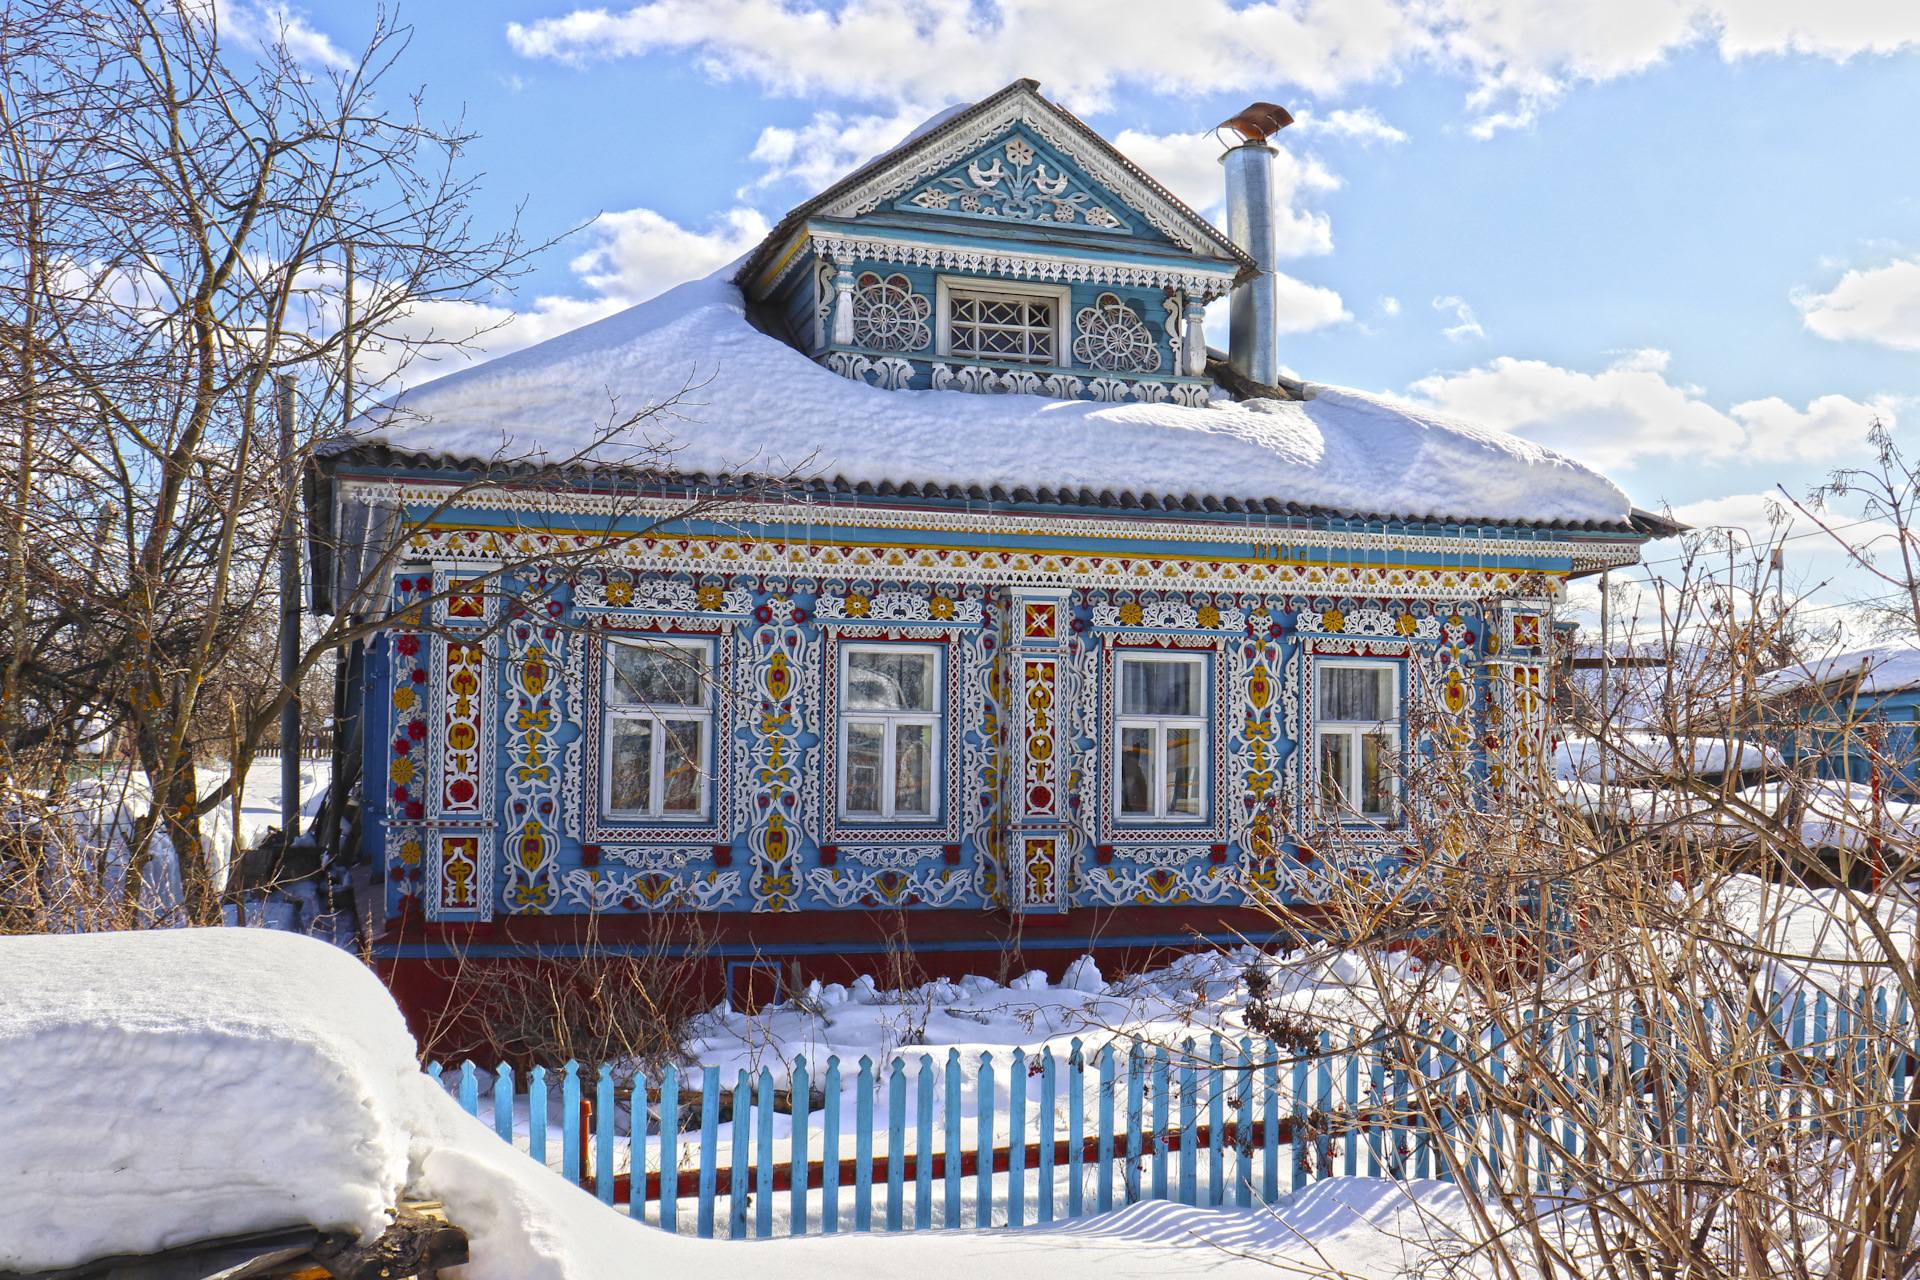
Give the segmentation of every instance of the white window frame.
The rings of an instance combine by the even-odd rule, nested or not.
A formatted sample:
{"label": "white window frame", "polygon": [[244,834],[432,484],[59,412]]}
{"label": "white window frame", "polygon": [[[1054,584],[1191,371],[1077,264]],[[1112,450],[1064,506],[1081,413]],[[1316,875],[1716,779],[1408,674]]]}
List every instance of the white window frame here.
{"label": "white window frame", "polygon": [[[1328,735],[1342,735],[1350,740],[1348,777],[1340,781],[1343,795],[1352,796],[1361,793],[1361,773],[1364,767],[1364,738],[1380,734],[1388,738],[1388,756],[1397,758],[1404,742],[1402,681],[1404,677],[1402,665],[1394,661],[1320,659],[1312,667],[1312,687],[1306,694],[1314,700],[1315,724],[1312,761],[1314,808],[1322,820],[1346,823],[1389,824],[1398,822],[1401,808],[1400,777],[1391,767],[1386,771],[1387,809],[1381,813],[1365,813],[1353,808],[1330,809],[1326,801],[1322,774],[1323,740]],[[1386,670],[1390,675],[1391,704],[1388,718],[1377,721],[1330,720],[1321,715],[1322,672],[1341,669]]]}
{"label": "white window frame", "polygon": [[[837,671],[839,713],[836,737],[838,776],[836,803],[840,820],[849,824],[938,825],[942,819],[943,730],[947,707],[944,646],[934,644],[849,642],[840,645]],[[933,711],[878,711],[852,710],[847,706],[851,654],[858,652],[877,652],[929,654],[933,657]],[[898,814],[895,786],[896,725],[926,724],[932,756],[929,771],[929,813]],[[847,802],[850,773],[848,727],[855,722],[884,724],[881,784],[882,811],[850,811]]]}
{"label": "white window frame", "polygon": [[[1210,820],[1212,795],[1211,689],[1209,654],[1154,650],[1133,651],[1121,650],[1114,655],[1118,664],[1114,672],[1115,726],[1112,745],[1112,809],[1116,823],[1205,826]],[[1197,686],[1201,693],[1200,712],[1194,715],[1157,717],[1125,714],[1125,665],[1129,662],[1182,662],[1198,668]],[[1196,728],[1200,799],[1198,814],[1166,813],[1167,788],[1165,775],[1167,767],[1166,731],[1170,727]],[[1123,767],[1125,729],[1146,727],[1154,731],[1155,776],[1150,786],[1154,812],[1144,813],[1124,811]]]}
{"label": "white window frame", "polygon": [[[714,670],[714,648],[711,642],[664,637],[627,639],[609,636],[603,647],[603,694],[601,740],[601,812],[607,820],[701,823],[710,820],[713,804],[714,698],[711,682]],[[616,701],[614,689],[615,671],[614,651],[617,645],[651,649],[672,648],[700,656],[708,676],[701,686],[699,706],[661,705]],[[656,749],[650,754],[649,809],[615,809],[612,805],[613,737],[619,721],[651,721]],[[657,748],[664,741],[666,720],[699,722],[700,740],[697,755],[700,776],[698,809],[691,811],[670,811],[663,808],[665,785],[665,752]]]}
{"label": "white window frame", "polygon": [[[935,353],[940,358],[991,361],[1020,364],[1036,368],[1065,368],[1071,366],[1070,329],[1071,287],[967,277],[938,276],[936,280],[936,309]],[[1050,363],[1008,361],[1001,357],[952,352],[952,293],[976,297],[1002,297],[1050,300],[1054,305],[1054,360]]]}

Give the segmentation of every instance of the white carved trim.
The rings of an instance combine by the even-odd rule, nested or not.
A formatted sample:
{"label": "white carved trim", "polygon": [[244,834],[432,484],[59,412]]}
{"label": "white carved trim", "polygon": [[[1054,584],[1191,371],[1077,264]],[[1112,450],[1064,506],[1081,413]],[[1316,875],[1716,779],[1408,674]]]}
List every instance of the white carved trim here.
{"label": "white carved trim", "polygon": [[951,294],[954,289],[971,296],[987,296],[1000,295],[1047,299],[1054,304],[1054,368],[1066,367],[1068,361],[1070,286],[994,280],[984,281],[965,277],[956,279],[943,275],[936,277],[935,331],[934,353],[943,358],[951,357]]}
{"label": "white carved trim", "polygon": [[[889,239],[881,236],[846,237],[816,234],[810,240],[817,253],[828,257],[923,266],[938,271],[957,271],[1017,279],[1184,290],[1207,302],[1229,293],[1237,268],[1213,270],[1194,264],[1156,264],[1148,262],[1109,262],[1046,254],[1028,250],[1011,252]],[[805,254],[795,253],[788,269],[797,264]],[[770,290],[778,287],[778,277],[766,286]]]}

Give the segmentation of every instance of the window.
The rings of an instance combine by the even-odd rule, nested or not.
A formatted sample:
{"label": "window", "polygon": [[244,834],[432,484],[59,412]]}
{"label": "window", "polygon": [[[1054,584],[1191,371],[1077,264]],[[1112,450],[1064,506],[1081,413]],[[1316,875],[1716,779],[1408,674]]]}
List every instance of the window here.
{"label": "window", "polygon": [[942,278],[937,282],[938,352],[941,356],[1057,366],[1066,362],[1065,326],[1069,315],[1069,289],[1042,285],[983,289],[970,287],[967,282]]}
{"label": "window", "polygon": [[1121,818],[1201,820],[1205,811],[1203,772],[1207,749],[1204,687],[1206,670],[1204,657],[1161,657],[1121,658],[1119,676],[1118,766],[1117,807]]}
{"label": "window", "polygon": [[1397,783],[1392,767],[1399,740],[1396,667],[1386,664],[1337,663],[1323,662],[1317,668],[1318,691],[1318,763],[1322,813],[1330,817],[1392,819]]}
{"label": "window", "polygon": [[706,816],[708,801],[708,748],[712,720],[709,653],[705,644],[642,643],[613,640],[608,641],[603,789],[606,811],[618,815],[696,819]]}
{"label": "window", "polygon": [[939,652],[932,648],[849,644],[842,649],[840,806],[847,819],[933,821],[938,814],[937,761],[942,705]]}

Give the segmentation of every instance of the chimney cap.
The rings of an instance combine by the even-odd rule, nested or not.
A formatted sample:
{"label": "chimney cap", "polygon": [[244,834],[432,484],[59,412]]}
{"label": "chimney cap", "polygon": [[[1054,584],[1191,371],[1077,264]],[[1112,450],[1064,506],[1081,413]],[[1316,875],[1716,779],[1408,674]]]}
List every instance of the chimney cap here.
{"label": "chimney cap", "polygon": [[1244,142],[1261,142],[1294,122],[1293,116],[1284,108],[1274,103],[1256,102],[1235,116],[1221,123],[1216,129],[1230,129],[1239,135]]}

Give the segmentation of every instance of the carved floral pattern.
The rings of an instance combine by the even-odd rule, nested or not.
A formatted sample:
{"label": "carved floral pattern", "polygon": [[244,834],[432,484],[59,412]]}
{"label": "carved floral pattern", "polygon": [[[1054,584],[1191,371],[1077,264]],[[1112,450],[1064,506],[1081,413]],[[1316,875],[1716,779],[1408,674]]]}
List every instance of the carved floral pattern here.
{"label": "carved floral pattern", "polygon": [[1072,179],[1056,165],[1051,169],[1027,140],[1016,136],[1003,145],[996,156],[990,153],[967,162],[965,176],[945,176],[934,181],[911,198],[911,203],[928,211],[1061,224],[1076,224],[1125,233],[1127,225],[1085,191],[1072,191]]}
{"label": "carved floral pattern", "polygon": [[1074,355],[1078,362],[1099,370],[1150,373],[1160,371],[1163,357],[1152,332],[1141,318],[1114,293],[1101,293],[1094,306],[1082,309],[1076,314],[1075,323],[1080,332],[1074,343]]}
{"label": "carved floral pattern", "polygon": [[925,296],[913,292],[906,275],[896,274],[883,278],[876,273],[868,272],[859,276],[853,300],[853,314],[856,344],[870,349],[896,351],[921,351],[931,343],[931,331],[927,322],[932,306]]}

